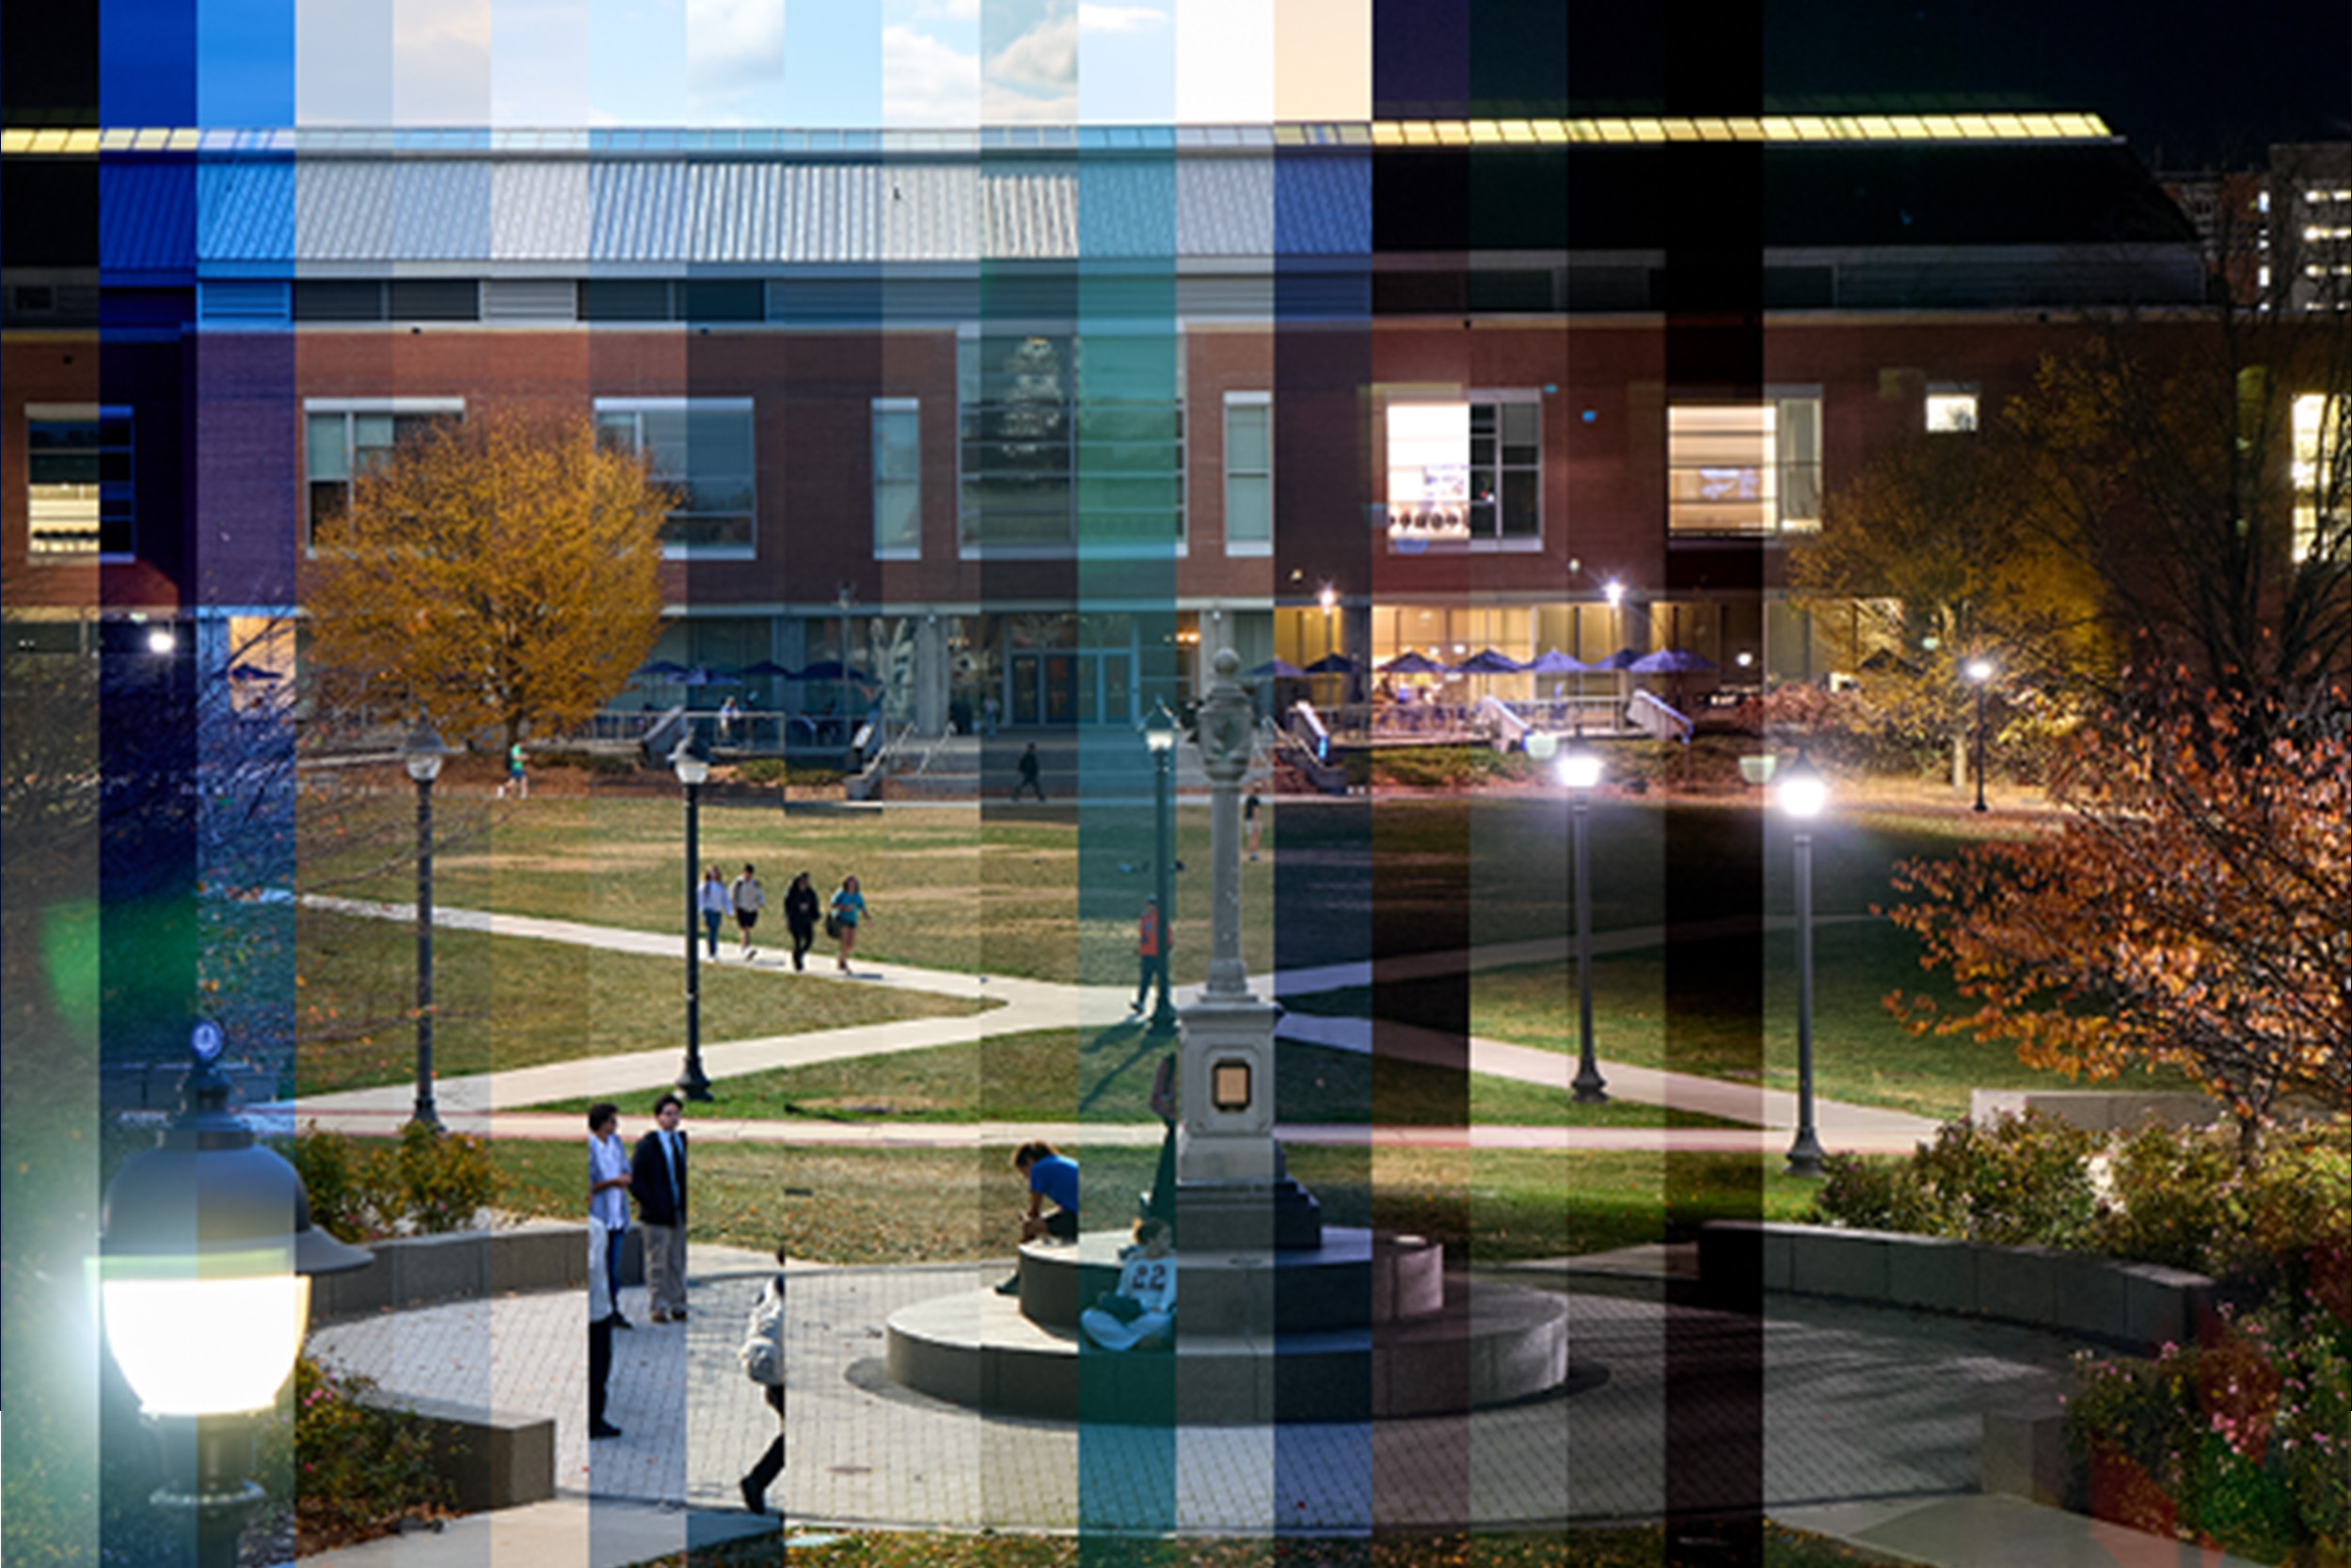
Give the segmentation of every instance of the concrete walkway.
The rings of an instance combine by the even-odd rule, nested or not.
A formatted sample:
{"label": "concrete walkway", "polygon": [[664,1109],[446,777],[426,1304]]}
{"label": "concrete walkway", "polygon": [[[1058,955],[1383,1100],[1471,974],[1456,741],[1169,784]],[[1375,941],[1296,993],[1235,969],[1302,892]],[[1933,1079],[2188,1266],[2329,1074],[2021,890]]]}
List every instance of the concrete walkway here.
{"label": "concrete walkway", "polygon": [[[1112,1027],[1130,1019],[1127,988],[1057,983],[860,961],[843,981],[993,1004],[988,1012],[707,1044],[701,1050],[712,1080],[1041,1029]],[[1792,1094],[1603,1060],[1601,1069],[1613,1098],[1701,1113],[1742,1125],[1727,1129],[1285,1127],[1281,1136],[1301,1143],[1464,1146],[1476,1148],[1772,1149],[1785,1147],[1797,1117]],[[522,1138],[577,1137],[577,1117],[534,1116],[502,1109],[596,1095],[625,1102],[667,1085],[678,1070],[678,1050],[668,1048],[436,1081],[436,1098],[444,1120],[453,1130]],[[1156,1123],[1004,1127],[982,1124],[748,1122],[696,1117],[697,1136],[755,1142],[963,1147],[1041,1136],[1058,1143],[1156,1142]],[[442,908],[435,911],[436,926],[660,958],[679,958],[681,938],[576,922]],[[256,1114],[358,1133],[393,1132],[411,1113],[414,1086],[403,1084],[256,1107]],[[1903,1114],[1817,1099],[1817,1127],[1826,1148],[1862,1152],[1904,1152],[1933,1133],[1935,1122]],[[1473,1037],[1468,1041],[1470,1071],[1566,1090],[1576,1069],[1572,1056]],[[1282,1037],[1359,1053],[1372,1050],[1372,1025],[1365,1020],[1287,1012],[1277,1027]],[[1261,994],[1301,996],[1373,984],[1373,965],[1359,962],[1278,973],[1256,982]],[[1467,956],[1472,971],[1564,960],[1572,950],[1565,938],[1478,947]],[[1381,1050],[1409,1059],[1458,1062],[1460,1045],[1435,1031],[1383,1025]],[[1460,971],[1463,956],[1440,954],[1382,961],[1384,982]],[[312,897],[310,906],[356,917],[414,922],[413,905]],[[1662,944],[1664,927],[1597,934],[1596,952],[1635,951]],[[781,955],[766,954],[740,967],[781,974],[790,972]],[[1198,985],[1174,991],[1180,1007],[1198,998]]]}

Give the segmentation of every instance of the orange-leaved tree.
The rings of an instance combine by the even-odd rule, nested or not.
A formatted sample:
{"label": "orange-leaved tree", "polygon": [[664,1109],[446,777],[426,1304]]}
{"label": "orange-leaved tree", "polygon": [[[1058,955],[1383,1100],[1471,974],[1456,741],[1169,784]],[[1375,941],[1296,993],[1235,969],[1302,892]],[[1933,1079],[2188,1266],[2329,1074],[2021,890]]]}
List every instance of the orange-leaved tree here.
{"label": "orange-leaved tree", "polygon": [[2262,1131],[2290,1097],[2341,1107],[2352,1094],[2352,756],[2340,689],[2328,705],[2335,717],[2280,715],[2259,696],[2212,691],[2188,699],[2175,687],[2168,700],[2116,711],[2074,737],[2051,784],[2066,814],[2057,826],[2031,840],[1983,844],[1947,861],[1904,863],[1894,885],[1913,899],[1888,912],[1923,940],[1923,966],[1947,968],[1974,1010],[1941,1016],[1920,997],[1888,999],[1915,1029],[2013,1040],[2024,1062],[2100,1081],[2130,1069],[2174,1068],[2220,1097],[2239,1121],[2241,1158],[2258,1160]]}
{"label": "orange-leaved tree", "polygon": [[660,529],[675,498],[651,479],[644,459],[598,442],[586,412],[498,405],[437,424],[399,443],[382,462],[355,476],[348,507],[321,525],[306,598],[319,678],[348,704],[402,716],[422,711],[453,738],[495,724],[510,747],[527,731],[545,734],[579,723],[622,688],[659,635]]}

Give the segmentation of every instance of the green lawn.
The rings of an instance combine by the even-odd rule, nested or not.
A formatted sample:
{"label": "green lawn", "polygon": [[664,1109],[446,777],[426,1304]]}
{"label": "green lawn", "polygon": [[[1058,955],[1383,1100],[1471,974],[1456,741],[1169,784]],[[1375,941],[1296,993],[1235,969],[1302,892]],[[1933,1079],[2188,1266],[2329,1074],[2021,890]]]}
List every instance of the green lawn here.
{"label": "green lawn", "polygon": [[[435,933],[436,1072],[448,1077],[645,1050],[683,1042],[682,962],[453,929]],[[415,945],[410,926],[306,910],[297,914],[298,970],[296,1091],[311,1095],[406,1081],[414,1074]],[[700,965],[702,1037],[712,1041],[988,1010],[983,1005],[923,993],[839,984],[824,976],[753,973],[723,963]]]}
{"label": "green lawn", "polygon": [[[870,958],[961,972],[1016,974],[1062,981],[1132,983],[1135,919],[1152,885],[1152,828],[1148,808],[1056,806],[1011,813],[954,807],[789,814],[766,807],[707,805],[701,813],[700,857],[732,877],[746,861],[758,865],[778,942],[784,941],[777,906],[794,872],[807,870],[822,896],[854,872],[870,908],[858,950]],[[484,832],[436,856],[437,899],[447,906],[549,916],[639,929],[676,929],[683,922],[681,809],[673,800],[595,797],[537,800],[502,808]],[[1204,974],[1209,942],[1207,911],[1208,810],[1189,803],[1178,810],[1178,894],[1173,952],[1179,984]],[[379,873],[357,856],[306,867],[306,880],[335,880],[338,895],[404,900],[413,896],[412,869],[398,862]],[[1272,863],[1245,866],[1245,895],[1252,911],[1267,907]],[[1254,971],[1271,958],[1271,940],[1263,920],[1247,937],[1245,956]]]}
{"label": "green lawn", "polygon": [[[727,1117],[765,1120],[803,1117],[852,1122],[1097,1121],[1124,1124],[1147,1118],[1151,1081],[1159,1056],[1175,1049],[1170,1039],[1127,1024],[1089,1035],[1074,1030],[1039,1031],[734,1077],[714,1082],[716,1099]],[[1277,1119],[1296,1124],[1376,1120],[1390,1125],[1497,1125],[1644,1127],[1727,1125],[1715,1118],[1633,1103],[1579,1106],[1565,1090],[1409,1063],[1376,1062],[1361,1053],[1292,1042],[1279,1043]],[[534,1108],[582,1113],[591,1101],[583,1096]]]}
{"label": "green lawn", "polygon": [[[1288,1167],[1321,1201],[1327,1222],[1415,1232],[1444,1242],[1464,1260],[1497,1262],[1586,1253],[1694,1234],[1698,1222],[1712,1217],[1797,1218],[1810,1205],[1816,1185],[1778,1175],[1781,1157],[1633,1151],[1411,1149],[1290,1146]],[[797,1256],[843,1265],[979,1260],[1010,1256],[1024,1190],[1005,1146],[968,1150],[803,1148],[707,1142],[697,1147],[692,1233],[696,1239],[768,1251],[782,1242]],[[580,1210],[581,1146],[506,1139],[492,1150],[510,1184],[503,1203],[523,1212],[572,1218]],[[1157,1148],[1082,1146],[1069,1150],[1084,1165],[1086,1192],[1104,1195],[1088,1224],[1110,1229],[1133,1213],[1134,1196],[1151,1184]]]}
{"label": "green lawn", "polygon": [[[1067,1535],[825,1532],[822,1544],[763,1538],[692,1550],[692,1568],[777,1568],[787,1562],[824,1568],[1662,1568],[1667,1561],[1666,1526],[1647,1525],[1537,1531],[1502,1530],[1473,1534],[1420,1534],[1384,1531],[1376,1537],[1248,1539],[1183,1537],[1158,1539]],[[1902,1568],[1906,1560],[1844,1546],[1824,1538],[1768,1524],[1764,1524],[1760,1568]],[[687,1556],[673,1554],[638,1568],[687,1568]],[[1676,1561],[1718,1560],[1717,1555],[1692,1559],[1687,1546]],[[1726,1549],[1720,1560],[1756,1560]]]}
{"label": "green lawn", "polygon": [[[1757,1081],[1756,1015],[1737,999],[1761,997],[1762,1083],[1774,1088],[1795,1088],[1797,1015],[1794,934],[1778,931],[1761,938],[1725,939],[1597,958],[1593,965],[1595,1050],[1607,1059],[1738,1081]],[[1947,1009],[1955,999],[1942,977],[1918,968],[1916,939],[1883,921],[1820,925],[1815,932],[1815,1056],[1817,1090],[1825,1097],[1945,1119],[1966,1113],[1971,1088],[2049,1087],[2063,1082],[2017,1063],[2012,1046],[1968,1036],[1914,1036],[1887,1013],[1883,1001],[1891,991],[1926,992]],[[1471,978],[1469,1028],[1479,1036],[1570,1053],[1578,1049],[1573,964],[1562,962],[1481,972]],[[1456,994],[1442,988],[1396,985],[1380,990],[1381,1012],[1391,1020],[1444,1027]],[[1297,1011],[1365,1017],[1373,993],[1359,988],[1283,999]],[[1669,983],[1678,988],[1669,1026]]]}

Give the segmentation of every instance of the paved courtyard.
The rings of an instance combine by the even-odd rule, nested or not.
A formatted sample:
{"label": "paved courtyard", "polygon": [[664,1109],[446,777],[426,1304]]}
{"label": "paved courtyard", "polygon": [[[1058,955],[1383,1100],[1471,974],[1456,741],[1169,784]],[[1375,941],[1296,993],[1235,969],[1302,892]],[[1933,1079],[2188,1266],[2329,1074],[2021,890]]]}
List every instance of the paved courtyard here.
{"label": "paved courtyard", "polygon": [[[769,1499],[796,1521],[965,1528],[1244,1531],[1534,1523],[1652,1515],[1663,1511],[1668,1320],[1690,1415],[1678,1423],[1679,1501],[1719,1470],[1728,1501],[1742,1490],[1738,1474],[1705,1446],[1708,1361],[1718,1353],[1737,1364],[1749,1325],[1714,1314],[1608,1296],[1573,1297],[1570,1392],[1474,1416],[1347,1425],[1147,1429],[990,1418],[895,1387],[883,1374],[883,1322],[898,1306],[991,1282],[1002,1266],[796,1270],[789,1300],[790,1449],[787,1473]],[[698,1251],[690,1323],[617,1335],[610,1413],[625,1436],[591,1445],[584,1433],[584,1296],[548,1292],[389,1314],[321,1329],[313,1352],[401,1393],[551,1416],[558,1423],[558,1485],[566,1492],[706,1509],[739,1509],[735,1481],[768,1440],[773,1420],[732,1354],[764,1272],[753,1255]],[[1766,1378],[1765,1498],[1772,1507],[1963,1492],[1976,1487],[1981,1411],[2057,1390],[2071,1342],[2044,1334],[1948,1319],[1778,1300],[1761,1333]],[[643,1291],[629,1290],[624,1307],[642,1320]]]}

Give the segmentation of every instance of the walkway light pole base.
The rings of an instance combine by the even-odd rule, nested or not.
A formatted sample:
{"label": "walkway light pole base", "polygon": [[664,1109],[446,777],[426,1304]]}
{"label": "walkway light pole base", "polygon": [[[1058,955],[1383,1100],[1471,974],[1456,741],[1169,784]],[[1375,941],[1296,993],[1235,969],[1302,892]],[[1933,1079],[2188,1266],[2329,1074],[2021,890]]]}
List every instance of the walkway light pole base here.
{"label": "walkway light pole base", "polygon": [[1785,1171],[1788,1176],[1808,1179],[1819,1179],[1824,1175],[1824,1150],[1809,1126],[1800,1130],[1788,1154]]}

